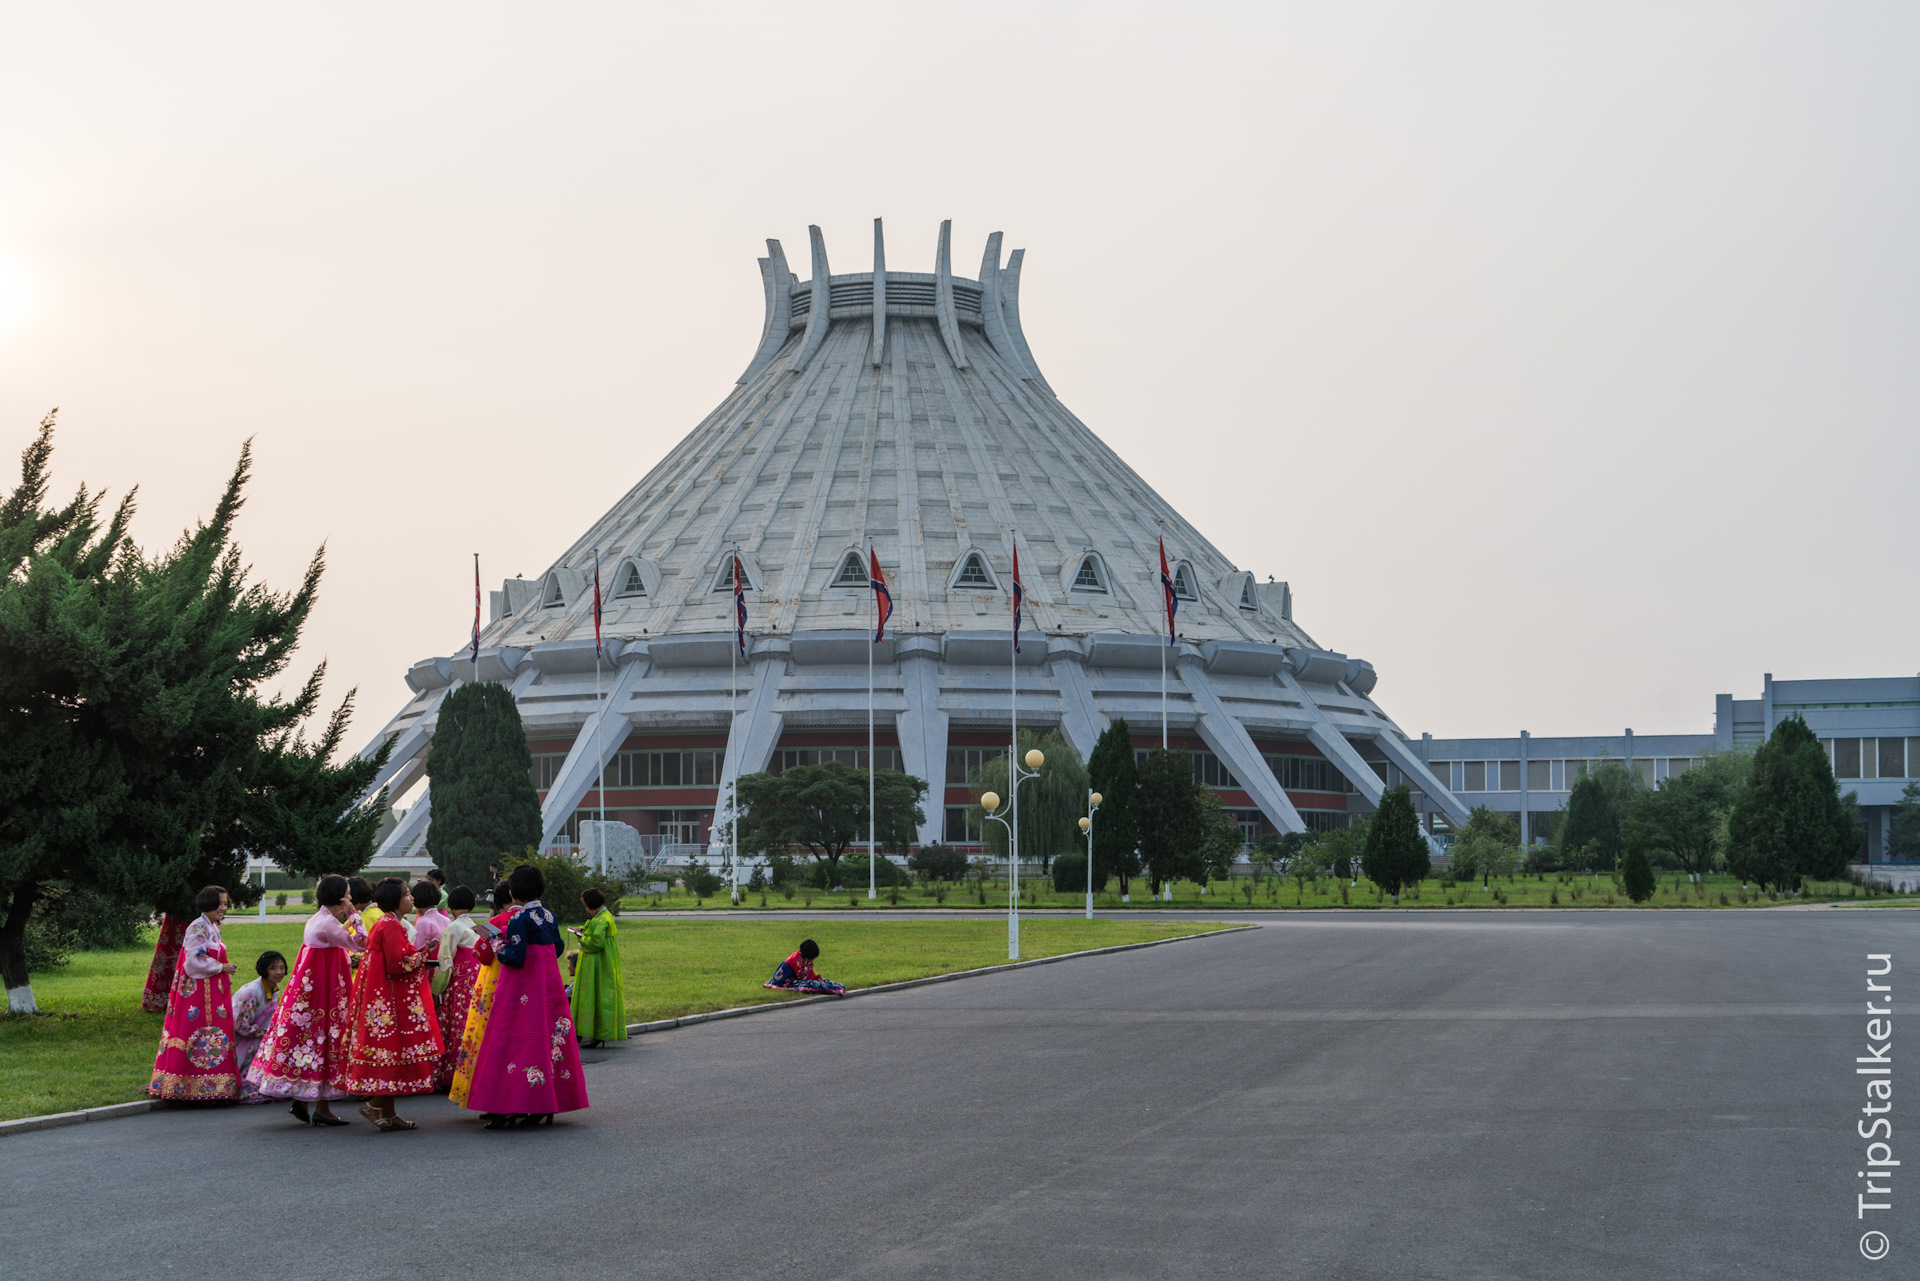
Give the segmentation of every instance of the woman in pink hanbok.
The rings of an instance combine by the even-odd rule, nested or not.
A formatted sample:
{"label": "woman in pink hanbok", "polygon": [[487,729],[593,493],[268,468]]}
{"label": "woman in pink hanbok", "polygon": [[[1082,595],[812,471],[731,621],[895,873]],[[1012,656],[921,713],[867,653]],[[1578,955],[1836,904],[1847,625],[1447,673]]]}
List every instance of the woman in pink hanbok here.
{"label": "woman in pink hanbok", "polygon": [[505,1129],[520,1124],[550,1123],[555,1114],[589,1107],[568,998],[559,970],[558,955],[565,947],[554,915],[538,901],[546,885],[540,869],[523,864],[513,870],[508,882],[515,901],[525,904],[512,917],[494,951],[501,969],[464,1106],[494,1116],[486,1128]]}
{"label": "woman in pink hanbok", "polygon": [[219,927],[229,902],[225,889],[213,885],[200,890],[194,905],[202,914],[185,930],[148,1092],[158,1099],[173,1101],[231,1100],[240,1092],[235,1064],[230,975],[238,968],[228,962]]}
{"label": "woman in pink hanbok", "polygon": [[436,1067],[432,1084],[436,1092],[450,1089],[458,1065],[461,1043],[482,965],[477,950],[481,935],[472,914],[477,900],[471,888],[458,885],[448,892],[450,921],[439,937],[436,967],[431,981],[436,1009],[447,1047]]}
{"label": "woman in pink hanbok", "polygon": [[307,923],[292,975],[278,1001],[270,1024],[247,1072],[246,1080],[263,1098],[290,1100],[292,1114],[303,1123],[339,1126],[348,1122],[332,1113],[330,1101],[350,1097],[343,1084],[348,1071],[347,1036],[351,1023],[352,962],[360,947],[344,921],[353,920],[344,876],[322,876],[316,889],[319,909]]}
{"label": "woman in pink hanbok", "polygon": [[451,917],[441,906],[444,897],[439,887],[430,880],[423,879],[412,886],[412,896],[417,910],[412,921],[409,940],[417,950],[429,959],[437,958],[439,939],[449,924]]}

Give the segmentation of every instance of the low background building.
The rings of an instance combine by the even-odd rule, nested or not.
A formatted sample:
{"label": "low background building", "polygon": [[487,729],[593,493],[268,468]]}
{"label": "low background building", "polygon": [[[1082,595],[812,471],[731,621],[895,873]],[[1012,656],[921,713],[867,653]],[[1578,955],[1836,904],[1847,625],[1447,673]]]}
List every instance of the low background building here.
{"label": "low background building", "polygon": [[[1591,761],[1607,758],[1625,761],[1650,787],[1684,771],[1710,751],[1755,749],[1789,716],[1800,715],[1826,747],[1843,791],[1856,795],[1864,825],[1860,862],[1898,863],[1888,845],[1891,815],[1908,783],[1920,778],[1920,676],[1779,681],[1764,674],[1761,697],[1744,701],[1723,693],[1716,698],[1712,733],[1637,735],[1629,728],[1616,735],[1583,736],[1443,739],[1425,735],[1418,746],[1431,771],[1465,804],[1518,815],[1526,842],[1552,840],[1573,784]],[[1429,828],[1443,837],[1448,827],[1444,814],[1426,805]]]}

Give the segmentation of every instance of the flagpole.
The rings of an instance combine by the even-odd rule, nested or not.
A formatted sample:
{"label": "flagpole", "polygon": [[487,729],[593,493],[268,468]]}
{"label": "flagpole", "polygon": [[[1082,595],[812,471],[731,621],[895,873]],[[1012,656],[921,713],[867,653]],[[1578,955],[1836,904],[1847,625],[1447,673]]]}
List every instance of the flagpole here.
{"label": "flagpole", "polygon": [[[877,786],[875,736],[874,690],[874,650],[877,646],[877,639],[871,639],[868,648],[868,685],[869,705],[868,709],[869,749],[869,900],[877,899],[877,829],[876,798]],[[877,630],[878,610],[878,593],[869,587],[870,617]],[[872,542],[868,539],[869,563],[872,564]]]}
{"label": "flagpole", "polygon": [[1008,778],[1011,801],[1009,832],[1009,960],[1019,960],[1018,840],[1019,836],[1018,804],[1020,776],[1017,723],[1017,646],[1021,590],[1017,569],[1017,529],[1010,532],[1014,568],[1010,641],[1010,718],[1011,734]]}
{"label": "flagpole", "polygon": [[[730,718],[728,739],[730,743],[737,726],[737,667],[738,643],[730,646]],[[729,858],[734,885],[733,898],[737,902],[738,896],[737,814],[729,813]],[[729,806],[730,811],[737,807]],[[722,768],[726,765],[723,759]]]}
{"label": "flagpole", "polygon": [[595,730],[593,746],[594,756],[598,765],[598,838],[597,862],[602,875],[606,873],[605,828],[605,777],[607,764],[601,757],[601,732],[605,723],[604,709],[601,705],[602,691],[600,624],[600,591],[597,546],[593,551],[595,580],[593,605],[596,640],[595,679]]}
{"label": "flagpole", "polygon": [[[733,561],[734,605],[736,640],[729,645],[730,661],[730,715],[728,741],[730,746],[737,724],[737,662],[740,638],[738,613],[739,565],[736,547]],[[738,899],[737,814],[729,814],[729,861],[732,884],[731,900],[737,904]]]}

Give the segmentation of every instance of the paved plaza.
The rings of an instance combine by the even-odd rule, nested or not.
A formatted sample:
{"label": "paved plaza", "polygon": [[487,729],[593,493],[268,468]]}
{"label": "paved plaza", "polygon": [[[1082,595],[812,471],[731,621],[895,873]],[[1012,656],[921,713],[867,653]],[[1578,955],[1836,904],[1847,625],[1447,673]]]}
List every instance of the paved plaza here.
{"label": "paved plaza", "polygon": [[487,1134],[440,1099],[410,1104],[418,1133],[301,1129],[278,1107],[168,1112],[10,1137],[0,1149],[5,1277],[412,1278],[463,1274],[545,1277],[1447,1278],[1909,1275],[1920,1249],[1915,1197],[1901,1194],[1885,1223],[1894,1253],[1876,1265],[1859,1257],[1855,1203],[1866,952],[1893,952],[1897,998],[1920,937],[1920,913],[1852,910],[1700,913],[1325,914],[1258,918],[1262,929],[657,1033],[588,1056],[593,1108],[548,1130]]}

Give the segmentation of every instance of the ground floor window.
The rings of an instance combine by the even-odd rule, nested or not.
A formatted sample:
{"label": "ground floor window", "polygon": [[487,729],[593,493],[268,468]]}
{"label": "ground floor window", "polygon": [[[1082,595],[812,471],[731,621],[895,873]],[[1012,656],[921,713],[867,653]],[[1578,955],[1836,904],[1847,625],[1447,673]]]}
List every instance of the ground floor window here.
{"label": "ground floor window", "polygon": [[[868,751],[864,748],[800,748],[802,749],[776,749],[767,768],[768,772],[778,774],[786,769],[837,762],[862,771],[868,769]],[[878,769],[903,772],[901,750],[891,747],[875,748],[875,763]]]}
{"label": "ground floor window", "polygon": [[945,810],[943,842],[952,845],[964,844],[975,845],[982,843],[984,836],[972,819],[973,807],[949,806]]}
{"label": "ground floor window", "polygon": [[1316,832],[1346,831],[1351,825],[1351,815],[1346,811],[1303,809],[1299,813],[1308,830]]}

